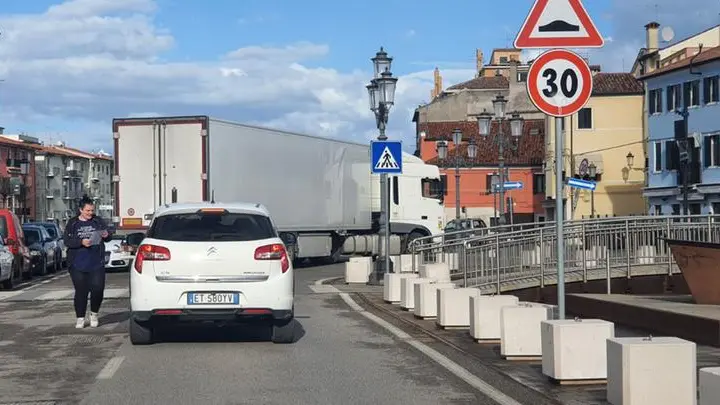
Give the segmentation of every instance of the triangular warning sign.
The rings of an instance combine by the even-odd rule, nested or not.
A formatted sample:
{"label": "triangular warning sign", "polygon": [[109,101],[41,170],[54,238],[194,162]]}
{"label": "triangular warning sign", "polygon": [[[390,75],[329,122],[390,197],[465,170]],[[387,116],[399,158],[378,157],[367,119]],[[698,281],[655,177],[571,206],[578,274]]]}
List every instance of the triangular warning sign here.
{"label": "triangular warning sign", "polygon": [[590,48],[601,47],[605,44],[603,39],[580,0],[536,0],[521,29],[515,41],[514,46],[519,49],[534,48]]}
{"label": "triangular warning sign", "polygon": [[399,165],[397,161],[392,154],[389,148],[386,146],[376,164],[374,169],[399,169]]}

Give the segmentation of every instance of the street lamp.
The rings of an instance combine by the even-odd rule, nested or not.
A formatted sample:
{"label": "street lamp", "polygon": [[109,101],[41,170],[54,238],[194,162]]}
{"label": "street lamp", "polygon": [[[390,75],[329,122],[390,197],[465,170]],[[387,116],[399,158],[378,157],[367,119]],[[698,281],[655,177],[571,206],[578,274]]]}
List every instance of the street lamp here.
{"label": "street lamp", "polygon": [[[508,120],[506,114],[507,100],[501,95],[497,95],[493,102],[494,115],[492,115],[485,110],[477,116],[479,136],[485,137],[489,136],[491,132],[492,121],[497,121],[498,132],[493,141],[498,147],[498,169],[500,178],[498,182],[500,195],[499,202],[499,212],[498,225],[505,225],[505,202],[504,198],[505,190],[504,186],[505,180],[505,172],[504,153],[506,148],[513,151],[517,150],[519,143],[519,137],[522,135],[524,127],[524,120],[517,112],[513,112]],[[505,121],[509,121],[511,138],[507,138],[503,132],[503,126]]]}
{"label": "street lamp", "polygon": [[[454,129],[452,136],[453,142],[455,146],[455,191],[456,219],[460,219],[461,214],[460,195],[460,166],[461,162],[460,149],[463,139],[463,135],[460,129]],[[448,151],[448,141],[438,141],[436,148],[438,153],[438,157],[441,162],[447,159]],[[478,149],[477,142],[473,139],[469,139],[467,147],[467,156],[472,162],[477,157]]]}
{"label": "street lamp", "polygon": [[[388,56],[382,46],[373,58],[374,76],[369,85],[365,86],[368,92],[370,110],[374,113],[379,134],[376,140],[385,142],[388,138],[385,133],[390,111],[394,103],[395,92],[398,79],[392,76],[391,70],[392,58]],[[381,233],[384,237],[384,260],[378,260],[374,272],[370,274],[369,284],[378,284],[383,277],[382,273],[390,270],[390,211],[389,207],[388,174],[380,174],[381,196]]]}
{"label": "street lamp", "polygon": [[[594,163],[590,163],[588,167],[588,176],[590,180],[597,181],[597,168]],[[595,214],[595,210],[594,189],[591,189],[591,218],[594,218]],[[629,153],[628,158],[629,165],[631,165],[631,158],[635,158]]]}
{"label": "street lamp", "polygon": [[628,167],[631,168],[634,166],[634,154],[633,156],[632,152],[629,152],[626,157]]}

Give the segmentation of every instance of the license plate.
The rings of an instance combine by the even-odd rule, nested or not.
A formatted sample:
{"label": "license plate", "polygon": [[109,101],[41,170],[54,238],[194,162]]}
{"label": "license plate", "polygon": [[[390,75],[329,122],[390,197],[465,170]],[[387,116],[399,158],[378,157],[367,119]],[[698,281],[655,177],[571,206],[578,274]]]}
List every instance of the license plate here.
{"label": "license plate", "polygon": [[239,294],[235,293],[214,292],[212,293],[195,293],[187,293],[187,301],[188,305],[235,305],[239,304]]}

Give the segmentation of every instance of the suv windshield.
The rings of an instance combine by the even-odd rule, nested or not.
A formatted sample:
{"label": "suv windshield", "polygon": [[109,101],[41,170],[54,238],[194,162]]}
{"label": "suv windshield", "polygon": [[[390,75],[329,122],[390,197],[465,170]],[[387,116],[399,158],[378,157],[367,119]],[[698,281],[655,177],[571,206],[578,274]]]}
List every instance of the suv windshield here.
{"label": "suv windshield", "polygon": [[26,245],[30,245],[41,242],[40,241],[40,232],[37,230],[31,229],[27,229],[27,227],[24,231]]}
{"label": "suv windshield", "polygon": [[57,239],[58,237],[55,226],[50,224],[44,224],[43,227],[45,228],[52,239]]}
{"label": "suv windshield", "polygon": [[181,214],[173,214],[156,217],[147,234],[149,238],[173,241],[250,241],[266,239],[276,237],[277,235],[270,221],[266,216],[242,213],[225,213],[221,215],[213,213],[204,214],[192,213],[185,213]]}

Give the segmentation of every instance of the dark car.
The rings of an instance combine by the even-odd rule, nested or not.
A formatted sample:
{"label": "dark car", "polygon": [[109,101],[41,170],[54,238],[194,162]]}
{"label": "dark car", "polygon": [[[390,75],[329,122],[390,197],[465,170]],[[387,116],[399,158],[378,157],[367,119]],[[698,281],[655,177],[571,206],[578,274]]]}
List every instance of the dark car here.
{"label": "dark car", "polygon": [[55,259],[57,243],[50,235],[43,226],[32,224],[24,224],[22,228],[25,238],[25,242],[30,252],[30,264],[32,273],[36,275],[44,275],[50,272],[57,271]]}
{"label": "dark car", "polygon": [[66,252],[61,229],[60,229],[59,225],[53,222],[34,222],[33,225],[37,225],[42,226],[46,229],[51,238],[53,238],[56,242],[55,256],[56,270],[62,269],[66,264]]}

